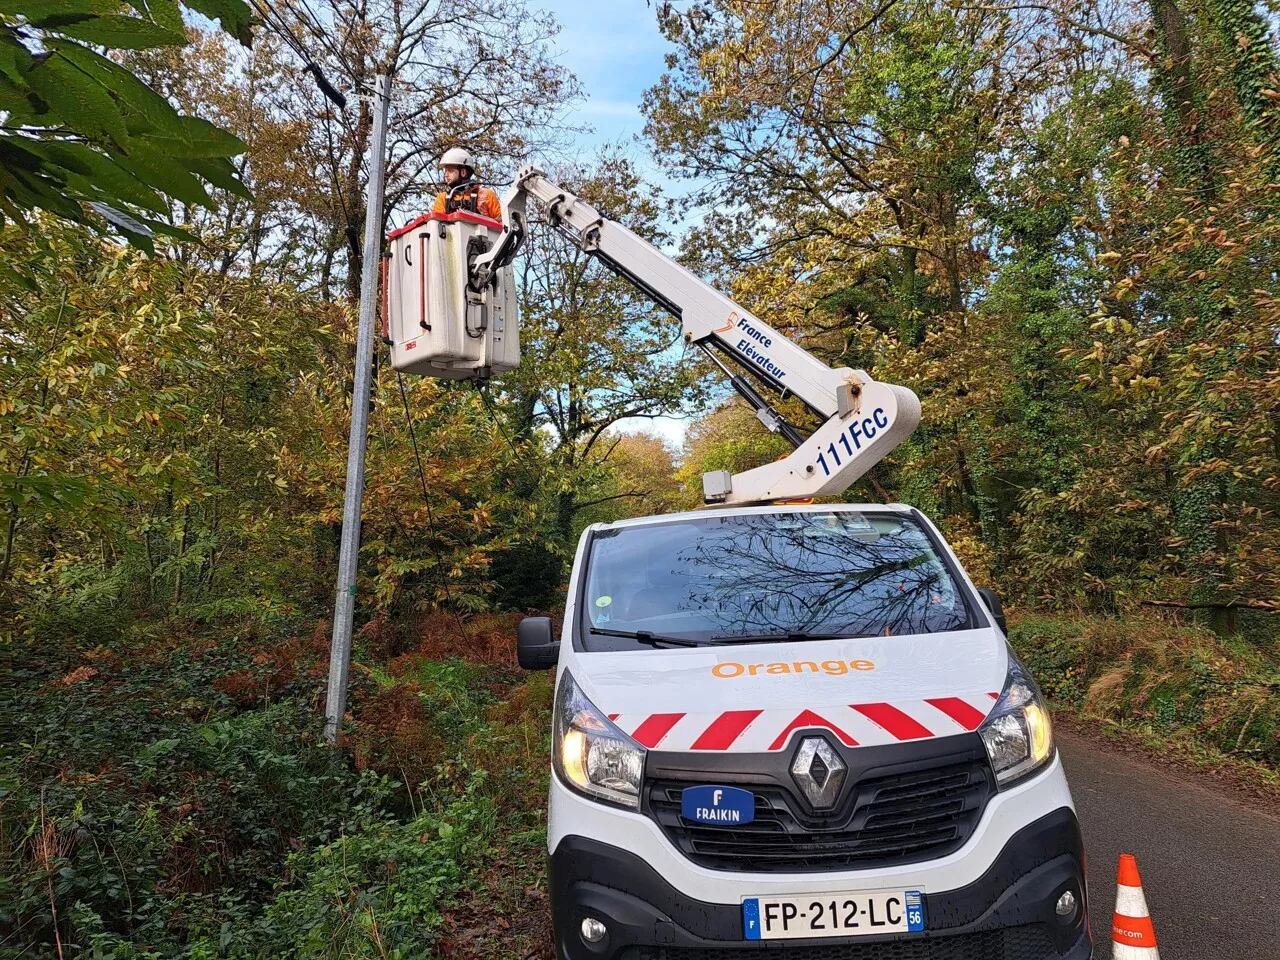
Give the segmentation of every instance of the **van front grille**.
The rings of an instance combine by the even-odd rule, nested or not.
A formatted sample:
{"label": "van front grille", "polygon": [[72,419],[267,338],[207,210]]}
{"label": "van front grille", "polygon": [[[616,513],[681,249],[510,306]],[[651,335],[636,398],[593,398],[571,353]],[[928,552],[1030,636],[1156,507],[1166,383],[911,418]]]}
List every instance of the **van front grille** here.
{"label": "van front grille", "polygon": [[729,827],[692,822],[681,817],[681,792],[696,782],[657,778],[647,785],[647,809],[674,845],[691,861],[711,869],[751,872],[821,872],[906,864],[942,857],[961,847],[969,839],[995,786],[986,763],[973,758],[957,762],[860,780],[832,814],[811,815],[795,794],[775,784],[737,784],[755,794],[755,818],[751,823]]}

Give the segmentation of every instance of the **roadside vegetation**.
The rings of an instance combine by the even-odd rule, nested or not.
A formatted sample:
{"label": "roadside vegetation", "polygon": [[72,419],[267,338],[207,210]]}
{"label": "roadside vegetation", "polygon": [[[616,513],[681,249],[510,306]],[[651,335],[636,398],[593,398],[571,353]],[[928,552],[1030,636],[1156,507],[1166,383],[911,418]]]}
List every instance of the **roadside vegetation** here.
{"label": "roadside vegetation", "polygon": [[[1014,642],[1059,710],[1274,786],[1280,761],[1280,320],[1277,200],[1280,92],[1274,23],[1250,6],[1195,0],[981,7],[958,2],[662,2],[653,14],[670,47],[666,73],[644,98],[645,143],[577,155],[579,83],[555,58],[555,22],[527,0],[405,0],[306,4],[323,29],[281,4],[276,17],[349,100],[344,114],[320,94],[284,39],[233,0],[186,4],[221,20],[188,19],[168,0],[121,5],[122,26],[112,3],[84,0],[75,22],[20,0],[0,10],[0,831],[0,957],[548,957],[543,851],[550,681],[515,669],[513,628],[520,614],[561,608],[567,560],[585,524],[696,505],[702,472],[771,462],[784,450],[681,344],[679,326],[537,219],[520,269],[525,365],[484,387],[399,377],[380,361],[371,397],[350,397],[370,116],[357,95],[382,68],[399,68],[387,202],[397,223],[431,203],[433,159],[457,140],[482,159],[490,183],[535,158],[634,230],[664,245],[819,357],[916,390],[925,408],[920,430],[843,499],[914,504],[940,524],[978,583],[996,588],[1012,613]],[[342,750],[319,739],[351,403],[372,404],[353,674]],[[682,448],[629,430],[637,418],[678,411],[691,419]],[[644,150],[679,184],[685,219],[642,174]],[[49,78],[77,56],[112,81],[75,76],[82,103]]]}
{"label": "roadside vegetation", "polygon": [[1204,627],[1165,616],[1114,618],[1083,616],[1071,618],[1041,613],[1014,617],[1009,639],[1031,669],[1059,714],[1068,713],[1084,721],[1086,729],[1112,730],[1159,753],[1206,770],[1222,771],[1222,779],[1280,801],[1280,661],[1273,643],[1258,643],[1250,630],[1221,637]]}
{"label": "roadside vegetation", "polygon": [[327,664],[327,637],[319,632],[264,631],[251,623],[214,628],[191,621],[145,624],[108,646],[62,635],[33,636],[9,646],[0,685],[0,924],[2,956],[204,957],[221,956],[525,957],[545,947],[549,922],[541,883],[551,687],[547,677],[525,678],[512,663],[510,618],[470,623],[466,660],[438,637],[439,621],[421,624],[421,645],[380,664],[363,644],[354,671],[348,753],[334,751],[321,741],[315,698]]}

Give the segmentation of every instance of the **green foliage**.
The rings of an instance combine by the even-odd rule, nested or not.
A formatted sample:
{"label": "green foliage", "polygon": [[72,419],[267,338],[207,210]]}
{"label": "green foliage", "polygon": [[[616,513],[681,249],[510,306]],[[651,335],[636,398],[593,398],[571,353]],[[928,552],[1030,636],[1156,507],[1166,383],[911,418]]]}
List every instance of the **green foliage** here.
{"label": "green foliage", "polygon": [[367,825],[362,831],[292,858],[288,866],[298,886],[276,899],[267,910],[264,930],[253,930],[239,947],[247,954],[259,955],[264,945],[259,937],[266,931],[272,954],[314,958],[378,956],[400,958],[431,956],[428,946],[442,923],[441,908],[491,851],[490,841],[498,823],[497,807],[485,791],[486,774],[478,772],[470,776],[463,791],[437,813],[423,813],[405,822],[384,819]]}
{"label": "green foliage", "polygon": [[[136,634],[110,647],[91,647],[22,635],[6,645],[0,680],[0,856],[5,865],[0,885],[0,931],[22,931],[22,942],[45,945],[39,953],[52,955],[55,928],[65,948],[85,949],[132,941],[168,954],[187,939],[216,933],[225,918],[259,913],[293,850],[325,843],[379,816],[395,785],[373,774],[355,774],[319,739],[319,723],[300,688],[294,696],[277,663],[233,637],[165,650],[157,637]],[[270,692],[257,709],[238,709],[245,689]]]}
{"label": "green foliage", "polygon": [[[517,681],[510,632],[487,611],[555,607],[565,564],[583,524],[697,504],[702,471],[749,469],[787,452],[739,403],[713,405],[678,455],[653,438],[618,432],[626,419],[694,407],[707,399],[701,368],[684,365],[678,325],[538,220],[522,261],[525,366],[485,389],[377,372],[372,397],[350,397],[367,107],[340,124],[270,42],[240,59],[223,36],[187,33],[175,2],[0,0],[0,208],[36,228],[0,230],[0,860],[0,949],[36,956],[528,956],[545,947],[542,877],[550,678]],[[1059,704],[1271,764],[1277,757],[1275,632],[1280,563],[1276,257],[1272,37],[1251,7],[1212,0],[1117,8],[1101,29],[1045,9],[964,4],[713,0],[659,5],[671,70],[646,98],[650,137],[675,174],[692,174],[704,215],[683,242],[688,262],[822,357],[913,388],[925,404],[922,427],[847,496],[910,502],[937,518],[975,580],[997,584],[1022,616],[1013,639]],[[513,4],[466,3],[446,46],[480,58],[459,89],[420,72],[405,82],[389,196],[402,205],[432,190],[414,177],[442,130],[469,130],[495,171],[548,137],[499,117],[550,118],[574,84],[542,58],[553,25]],[[316,724],[353,402],[372,405],[347,756],[319,747]],[[668,245],[669,208],[623,155],[611,151],[563,178],[639,233]],[[331,4],[344,55],[370,76],[382,58],[415,60],[379,19],[386,8]],[[81,222],[128,213],[135,242],[179,217],[203,240],[144,259],[31,209]],[[247,41],[247,8],[238,0],[194,0],[186,6]],[[1131,611],[1148,603],[1189,605],[1167,621],[1135,620]],[[801,425],[810,415],[791,397],[782,411]],[[485,59],[504,29],[511,57]]]}
{"label": "green foliage", "polygon": [[1206,0],[1205,7],[1231,63],[1230,75],[1242,114],[1264,142],[1273,142],[1279,132],[1274,102],[1276,74],[1278,65],[1268,25],[1254,5],[1244,0]]}
{"label": "green foliage", "polygon": [[1273,692],[1280,681],[1280,662],[1274,649],[1265,652],[1248,643],[1221,641],[1208,631],[1151,618],[1116,620],[1023,616],[1016,619],[1009,638],[1053,702],[1059,706],[1180,741],[1210,747],[1222,753],[1274,767],[1280,760],[1280,706]]}
{"label": "green foliage", "polygon": [[[1225,636],[1243,629],[1242,610],[1270,611],[1247,626],[1260,644],[1275,635],[1280,587],[1280,384],[1276,372],[1275,102],[1279,97],[1272,27],[1248,3],[1163,1],[1109,12],[1100,33],[1045,9],[847,0],[820,8],[787,0],[765,6],[717,0],[661,7],[659,23],[674,47],[667,74],[647,95],[648,128],[672,174],[697,174],[693,200],[713,209],[686,245],[753,310],[833,363],[863,367],[878,379],[910,386],[923,400],[922,426],[848,498],[905,500],[932,514],[968,542],[1007,597],[1030,604],[1115,613],[1145,602],[1184,604]],[[719,411],[692,432],[683,464],[687,489],[709,465],[755,465],[765,455],[737,424],[707,450]]]}
{"label": "green foliage", "polygon": [[681,506],[688,509],[702,504],[702,474],[723,469],[736,473],[774,461],[790,452],[789,445],[779,436],[766,432],[761,426],[754,413],[745,403],[730,400],[692,426],[686,439],[683,460],[677,476],[683,484],[684,492]]}
{"label": "green foliage", "polygon": [[[197,117],[180,115],[170,102],[102,52],[186,45],[188,38],[176,0],[131,1],[132,14],[123,14],[124,4],[107,0],[4,0],[0,5],[0,128],[0,228],[6,218],[25,225],[28,213],[39,209],[99,230],[106,224],[136,245],[152,251],[152,235],[189,236],[170,221],[170,202],[216,207],[201,181],[250,197],[230,159],[244,152],[246,146],[237,137]],[[220,20],[224,28],[247,46],[250,42],[250,8],[241,0],[192,0],[190,9]]]}
{"label": "green foliage", "polygon": [[[310,432],[305,401],[324,364],[323,350],[334,340],[323,307],[285,288],[204,274],[176,260],[148,260],[47,220],[38,235],[9,229],[0,234],[0,257],[24,264],[38,288],[0,277],[0,307],[8,318],[0,334],[0,349],[8,360],[0,370],[0,507],[7,536],[0,545],[0,592],[36,619],[58,609],[120,613],[143,608],[246,601],[262,612],[297,610],[308,581],[296,561],[315,554],[310,535],[297,536],[277,513],[287,489],[281,462],[288,448],[301,446],[297,431]],[[281,551],[282,540],[296,544],[295,552]],[[257,564],[240,563],[245,556],[261,556]]]}
{"label": "green foliage", "polygon": [[[551,682],[544,676],[514,687],[512,670],[460,659],[401,658],[395,675],[364,667],[353,683],[357,769],[319,738],[314,669],[326,661],[323,644],[257,631],[194,641],[174,634],[183,624],[171,622],[146,630],[137,625],[110,647],[17,634],[4,646],[0,690],[0,937],[10,938],[2,955],[54,957],[60,952],[109,957],[448,957],[446,911],[484,909],[514,918],[529,907],[529,886],[541,884]],[[397,745],[422,749],[425,728],[445,730],[449,740],[431,742],[423,783],[398,784]],[[387,711],[386,704],[418,701],[426,710],[415,715]],[[366,668],[392,699],[382,704],[365,677]],[[509,648],[511,623],[503,622],[501,641]]]}
{"label": "green foliage", "polygon": [[494,702],[495,698],[488,685],[493,681],[493,668],[452,657],[442,660],[419,658],[414,660],[411,672],[404,672],[392,682],[399,684],[409,681],[417,685],[417,695],[440,731],[450,743],[460,742],[483,726],[484,710]]}

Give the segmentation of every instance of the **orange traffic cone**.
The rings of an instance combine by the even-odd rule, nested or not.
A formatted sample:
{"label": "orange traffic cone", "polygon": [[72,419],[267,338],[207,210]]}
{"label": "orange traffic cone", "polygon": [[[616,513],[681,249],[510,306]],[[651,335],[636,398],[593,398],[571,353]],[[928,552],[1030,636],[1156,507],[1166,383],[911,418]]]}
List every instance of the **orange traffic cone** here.
{"label": "orange traffic cone", "polygon": [[1153,927],[1142,887],[1136,860],[1131,854],[1122,854],[1119,861],[1116,903],[1112,926],[1113,960],[1160,960]]}

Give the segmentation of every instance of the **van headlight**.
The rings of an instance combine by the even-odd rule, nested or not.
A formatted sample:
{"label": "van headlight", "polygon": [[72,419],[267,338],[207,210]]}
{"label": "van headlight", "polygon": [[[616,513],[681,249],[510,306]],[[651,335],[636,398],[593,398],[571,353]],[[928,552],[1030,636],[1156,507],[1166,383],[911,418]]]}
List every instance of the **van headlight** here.
{"label": "van headlight", "polygon": [[1050,718],[1039,689],[1011,650],[1010,666],[1004,689],[994,708],[978,729],[1000,786],[1007,787],[1033,773],[1051,760],[1055,751]]}
{"label": "van headlight", "polygon": [[561,780],[572,788],[593,798],[631,808],[638,808],[640,789],[646,751],[611,722],[583,694],[569,672],[565,671],[558,687],[554,714],[553,765]]}

